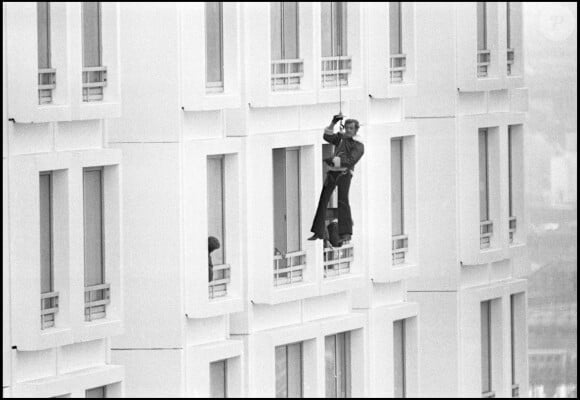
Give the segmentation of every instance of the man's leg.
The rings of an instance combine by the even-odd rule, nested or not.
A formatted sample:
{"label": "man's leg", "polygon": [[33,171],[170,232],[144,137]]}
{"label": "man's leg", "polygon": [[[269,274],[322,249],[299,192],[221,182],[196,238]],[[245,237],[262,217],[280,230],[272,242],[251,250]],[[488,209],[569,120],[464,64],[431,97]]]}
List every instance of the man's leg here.
{"label": "man's leg", "polygon": [[352,224],[351,211],[349,201],[349,190],[352,177],[351,173],[347,173],[342,175],[337,179],[338,191],[338,223],[339,235],[352,235]]}
{"label": "man's leg", "polygon": [[319,201],[315,217],[312,226],[311,231],[321,237],[324,237],[325,228],[325,221],[327,205],[329,201],[333,191],[336,186],[336,180],[335,176],[331,173],[327,173],[323,188]]}

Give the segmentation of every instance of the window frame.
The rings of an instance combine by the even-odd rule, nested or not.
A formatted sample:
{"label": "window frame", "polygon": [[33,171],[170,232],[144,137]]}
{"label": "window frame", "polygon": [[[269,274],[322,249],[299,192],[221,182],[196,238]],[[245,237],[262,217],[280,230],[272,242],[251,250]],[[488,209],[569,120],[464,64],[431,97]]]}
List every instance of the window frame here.
{"label": "window frame", "polygon": [[209,397],[212,398],[222,398],[222,397],[214,396],[213,389],[212,380],[211,365],[223,364],[223,398],[228,398],[228,359],[225,359],[211,361],[209,366],[210,370],[210,390]]}
{"label": "window frame", "polygon": [[[224,153],[219,155],[209,155],[206,162],[209,167],[209,159],[219,160],[220,166],[220,174],[221,196],[221,233],[220,248],[222,256],[222,262],[216,264],[227,264],[226,241],[226,225],[226,194],[225,163],[225,157]],[[209,190],[207,190],[208,199],[207,197],[208,207],[207,211],[208,213],[208,229],[209,227],[209,215],[210,217],[209,208],[211,202],[209,196]],[[209,180],[209,168],[207,168],[207,172],[208,176],[207,184],[208,186],[212,183]],[[208,234],[209,237],[209,231]]]}
{"label": "window frame", "polygon": [[[327,56],[322,55],[322,58],[327,57],[348,57],[348,2],[328,2],[330,6],[330,42],[331,54]],[[338,41],[335,41],[334,33],[335,31],[340,33]],[[340,5],[341,12],[339,18],[336,9],[337,5]],[[323,38],[321,34],[321,49],[324,48],[324,43],[322,43]],[[321,54],[325,53],[322,49]],[[337,52],[335,49],[341,49]]]}
{"label": "window frame", "polygon": [[[334,338],[333,358],[334,374],[332,377],[334,384],[335,397],[340,398],[347,398],[352,396],[352,390],[351,353],[351,342],[350,331],[345,331],[325,336],[325,349],[328,338]],[[328,384],[329,375],[327,375],[328,369],[327,363],[329,359],[325,359],[325,383]],[[339,338],[342,337],[342,342],[343,346],[339,346]],[[344,392],[341,390],[344,384]],[[326,393],[326,397],[329,397],[329,393]],[[340,359],[343,363],[338,363]],[[341,370],[337,371],[339,367]]]}
{"label": "window frame", "polygon": [[[396,324],[399,323],[401,324],[401,355],[402,366],[401,378],[402,376],[401,398],[407,397],[407,367],[406,356],[407,358],[406,349],[406,318],[393,321],[393,330],[396,331]],[[394,370],[394,381],[395,397],[399,397],[397,391],[397,377],[395,367]],[[393,341],[394,347],[394,355],[393,360],[397,360],[396,350],[397,350],[395,341]],[[394,368],[396,365],[394,361]],[[393,338],[396,336],[393,334]]]}
{"label": "window frame", "polygon": [[[480,191],[479,199],[480,205],[480,222],[488,221],[490,217],[489,196],[489,132],[487,128],[479,128],[478,133],[478,150],[479,170],[478,172],[480,185],[483,171],[485,174],[485,218],[481,215],[482,207],[481,202],[482,198],[481,189],[481,185],[479,189]],[[481,146],[481,137],[482,133],[484,138],[484,146],[482,150]],[[480,165],[483,159],[485,163],[484,171],[481,170],[482,166]]]}
{"label": "window frame", "polygon": [[85,12],[84,5],[91,2],[81,2],[81,32],[82,38],[81,42],[82,52],[82,64],[83,68],[92,67],[98,67],[103,66],[103,62],[102,58],[103,54],[102,35],[102,2],[94,2],[97,3],[97,22],[98,30],[97,39],[98,47],[97,45],[98,55],[98,65],[94,66],[85,64],[85,42],[86,38],[85,27]]}
{"label": "window frame", "polygon": [[[492,343],[492,327],[491,322],[492,304],[492,300],[488,300],[480,302],[481,322],[481,369],[482,373],[481,380],[481,388],[483,397],[489,397],[485,395],[493,392],[493,386]],[[484,389],[484,382],[485,374],[487,374],[488,387]],[[487,355],[487,369],[484,365],[484,356]],[[484,347],[484,340],[486,345]],[[485,326],[483,325],[485,320]]]}
{"label": "window frame", "polygon": [[39,59],[38,62],[38,69],[52,69],[52,56],[51,52],[52,48],[51,43],[51,2],[37,2],[37,36],[38,49],[37,52],[40,57],[40,26],[39,22],[40,22],[39,8],[42,3],[46,3],[46,42],[47,46],[46,51],[47,65],[41,67]]}
{"label": "window frame", "polygon": [[222,80],[216,81],[210,81],[209,76],[210,68],[208,61],[209,60],[208,53],[208,43],[209,39],[208,30],[209,21],[208,8],[208,2],[204,2],[205,39],[205,72],[206,92],[219,92],[223,91],[225,86],[224,63],[224,37],[223,26],[224,24],[223,2],[214,2],[218,4],[218,18],[219,32],[218,37],[219,47],[219,75]]}
{"label": "window frame", "polygon": [[[280,47],[280,52],[281,56],[280,59],[275,59],[271,57],[272,61],[284,60],[293,59],[300,59],[300,2],[294,2],[296,5],[296,25],[295,29],[296,33],[295,42],[296,52],[296,56],[290,58],[286,56],[285,47],[285,37],[286,39],[285,30],[286,23],[285,16],[285,9],[284,4],[287,2],[271,2],[271,7],[273,3],[279,3],[280,5]],[[272,44],[274,39],[272,36],[272,29],[271,31],[271,38]],[[274,22],[272,17],[271,19],[271,24],[275,23]],[[270,14],[272,16],[272,10]]]}
{"label": "window frame", "polygon": [[276,359],[275,366],[275,376],[277,377],[278,373],[277,352],[278,349],[283,348],[284,350],[285,364],[285,378],[286,396],[278,396],[278,392],[279,390],[277,386],[277,379],[276,382],[276,397],[282,397],[290,398],[290,378],[289,370],[290,360],[289,354],[290,346],[299,345],[299,359],[300,361],[298,366],[300,374],[299,375],[300,379],[299,392],[299,398],[302,398],[304,394],[304,355],[303,342],[301,341],[297,342],[280,345],[275,347],[275,355]]}
{"label": "window frame", "polygon": [[[477,48],[479,51],[488,50],[488,43],[487,38],[488,40],[487,23],[487,2],[476,2],[477,36]],[[481,41],[482,43],[482,48],[480,48],[480,43],[479,26],[481,23],[482,33]],[[481,15],[480,12],[480,4],[481,6]],[[481,16],[481,22],[479,21]]]}
{"label": "window frame", "polygon": [[[400,195],[398,196],[400,199],[400,232],[395,234],[394,228],[392,224],[392,236],[405,235],[405,206],[404,199],[405,195],[404,182],[404,137],[391,138],[391,171],[393,170],[392,166],[393,160],[393,143],[398,142],[400,148],[399,152],[400,160],[400,172],[399,176],[400,182]],[[391,174],[391,220],[394,224],[393,211],[393,182],[392,180],[393,176],[392,171]]]}
{"label": "window frame", "polygon": [[101,255],[101,284],[106,284],[105,243],[105,201],[104,190],[105,186],[104,177],[104,166],[96,166],[94,167],[87,167],[83,168],[83,243],[85,280],[84,284],[85,288],[93,285],[86,286],[86,270],[87,266],[86,259],[86,231],[85,227],[87,222],[85,206],[85,173],[88,172],[100,171],[100,205],[101,211],[100,225]]}
{"label": "window frame", "polygon": [[389,2],[389,18],[391,23],[391,14],[393,5],[396,4],[398,9],[397,10],[397,17],[396,17],[398,28],[397,33],[397,39],[398,52],[393,51],[392,46],[393,42],[392,41],[392,35],[394,32],[392,24],[389,22],[389,31],[390,35],[389,46],[389,51],[390,55],[403,54],[404,50],[403,49],[403,31],[402,6],[403,6],[402,2]]}
{"label": "window frame", "polygon": [[[42,280],[41,282],[41,294],[46,293],[50,293],[54,291],[54,221],[53,219],[54,215],[53,211],[54,203],[54,192],[53,183],[54,181],[52,171],[44,171],[39,173],[40,180],[44,176],[48,176],[48,222],[49,240],[49,244],[48,248],[50,253],[49,260],[49,290],[45,292],[42,291]],[[42,248],[42,242],[41,244],[41,250]],[[42,279],[42,273],[40,278]]]}

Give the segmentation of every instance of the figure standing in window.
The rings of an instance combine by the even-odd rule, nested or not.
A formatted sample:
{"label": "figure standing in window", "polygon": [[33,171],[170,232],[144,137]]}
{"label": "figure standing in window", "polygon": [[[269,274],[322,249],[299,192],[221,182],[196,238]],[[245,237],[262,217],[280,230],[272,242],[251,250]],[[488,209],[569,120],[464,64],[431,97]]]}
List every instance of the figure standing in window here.
{"label": "figure standing in window", "polygon": [[344,118],[340,113],[334,116],[330,125],[324,131],[324,140],[335,146],[334,156],[324,160],[330,167],[326,177],[311,231],[314,235],[307,240],[325,239],[325,216],[327,205],[336,186],[338,186],[338,232],[340,236],[340,244],[351,240],[352,230],[352,221],[348,195],[355,164],[359,161],[364,152],[364,145],[358,141],[356,135],[360,126],[358,120],[348,118],[345,122],[345,131],[334,134],[334,125]]}
{"label": "figure standing in window", "polygon": [[209,237],[208,238],[208,265],[209,281],[210,283],[213,279],[213,265],[211,257],[211,253],[215,250],[219,249],[220,247],[220,243],[218,239],[212,236],[211,236]]}

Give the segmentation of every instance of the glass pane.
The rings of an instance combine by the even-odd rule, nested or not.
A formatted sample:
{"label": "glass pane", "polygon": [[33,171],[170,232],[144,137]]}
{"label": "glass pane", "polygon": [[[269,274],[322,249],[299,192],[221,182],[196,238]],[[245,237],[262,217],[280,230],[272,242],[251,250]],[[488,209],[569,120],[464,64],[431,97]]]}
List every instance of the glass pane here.
{"label": "glass pane", "polygon": [[85,272],[85,286],[90,286],[104,283],[102,240],[102,169],[97,170],[84,170],[84,194],[84,250]]}
{"label": "glass pane", "polygon": [[287,362],[288,384],[288,397],[295,398],[302,397],[302,343],[295,343],[287,346]]}
{"label": "glass pane", "polygon": [[404,320],[399,320],[394,322],[393,330],[394,340],[394,375],[395,397],[398,398],[405,397],[405,345]]}
{"label": "glass pane", "polygon": [[287,354],[287,346],[283,345],[284,346],[277,346],[275,349],[275,363],[276,385],[276,397],[280,398],[284,398],[288,397],[288,385]]}
{"label": "glass pane", "polygon": [[346,3],[342,2],[333,2],[331,5],[331,14],[332,40],[333,56],[347,55],[347,38],[346,33],[347,29],[346,20],[347,16],[346,9]]}
{"label": "glass pane", "polygon": [[223,44],[222,37],[223,33],[222,22],[222,2],[205,2],[206,30],[206,82],[223,82]]}
{"label": "glass pane", "polygon": [[486,22],[487,24],[486,11],[486,2],[477,2],[477,36],[478,50],[483,50],[487,49],[487,29]]}
{"label": "glass pane", "polygon": [[101,66],[101,27],[100,2],[82,2],[82,9],[83,33],[83,66],[88,67]]}
{"label": "glass pane", "polygon": [[299,56],[298,47],[299,49],[298,34],[298,2],[283,2],[283,53],[282,55],[284,59],[297,59]]}
{"label": "glass pane", "polygon": [[225,231],[224,227],[225,223],[224,212],[224,157],[209,157],[207,161],[207,191],[208,213],[208,235],[215,237],[220,241],[220,248],[211,253],[212,262],[215,265],[225,264]]}
{"label": "glass pane", "polygon": [[210,363],[210,398],[225,398],[227,394],[226,389],[226,360],[223,360]]}
{"label": "glass pane", "polygon": [[513,185],[512,180],[512,164],[513,160],[512,149],[512,127],[508,125],[508,185],[509,185],[508,189],[509,205],[509,217],[513,216],[512,185]]}
{"label": "glass pane", "polygon": [[491,313],[489,300],[481,303],[481,347],[482,351],[481,355],[482,369],[482,393],[491,391],[491,352],[490,311]]}
{"label": "glass pane", "polygon": [[332,17],[331,13],[332,3],[328,2],[321,2],[321,36],[322,40],[321,45],[322,57],[329,57],[333,55],[332,46],[333,41],[332,22]]}
{"label": "glass pane", "polygon": [[282,13],[281,2],[271,2],[270,5],[271,14],[270,12],[271,34],[271,60],[278,60],[283,59],[282,56]]}
{"label": "glass pane", "polygon": [[390,7],[389,12],[390,34],[390,54],[402,54],[401,33],[401,2],[390,2],[389,5]]}
{"label": "glass pane", "polygon": [[487,132],[486,128],[479,131],[479,183],[480,205],[480,221],[487,221],[489,217],[488,200],[488,164],[487,145],[488,147]]}
{"label": "glass pane", "polygon": [[337,397],[336,378],[336,335],[325,336],[325,356],[326,396],[328,398],[333,398]]}
{"label": "glass pane", "polygon": [[402,139],[396,139],[391,141],[391,175],[392,225],[392,235],[394,236],[404,234],[403,217],[403,154]]}
{"label": "glass pane", "polygon": [[47,2],[37,2],[37,19],[38,41],[38,69],[50,68],[50,4]]}
{"label": "glass pane", "polygon": [[41,277],[41,293],[45,293],[52,292],[52,220],[52,204],[51,181],[51,174],[40,174],[40,251]]}
{"label": "glass pane", "polygon": [[510,327],[511,349],[511,368],[512,384],[517,384],[516,373],[516,357],[515,334],[515,312],[516,308],[515,301],[515,295],[510,295]]}
{"label": "glass pane", "polygon": [[106,396],[106,386],[103,386],[99,387],[86,390],[85,395],[86,398],[105,398]]}
{"label": "glass pane", "polygon": [[507,42],[507,48],[510,49],[511,47],[511,4],[510,2],[506,2],[506,22]]}
{"label": "glass pane", "polygon": [[286,168],[286,149],[273,149],[273,193],[274,227],[274,247],[283,253],[286,253],[286,247],[287,243],[286,238],[286,222],[285,218],[286,212],[286,182],[285,184],[286,174],[285,172]]}
{"label": "glass pane", "polygon": [[337,382],[337,397],[343,398],[350,397],[350,332],[344,332],[336,335],[336,360]]}
{"label": "glass pane", "polygon": [[286,206],[287,242],[287,252],[299,251],[301,249],[300,230],[300,151],[296,149],[286,151]]}

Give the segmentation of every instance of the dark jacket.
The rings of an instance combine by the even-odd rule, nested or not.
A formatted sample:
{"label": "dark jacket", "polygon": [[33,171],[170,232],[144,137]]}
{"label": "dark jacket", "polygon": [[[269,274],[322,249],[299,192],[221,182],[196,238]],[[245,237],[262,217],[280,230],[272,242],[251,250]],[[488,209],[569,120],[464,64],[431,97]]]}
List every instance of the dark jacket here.
{"label": "dark jacket", "polygon": [[323,139],[329,143],[335,145],[335,149],[334,156],[340,158],[340,166],[345,167],[354,172],[354,166],[360,159],[364,153],[364,144],[352,138],[348,138],[340,133],[334,134],[332,128],[327,127],[324,132]]}

